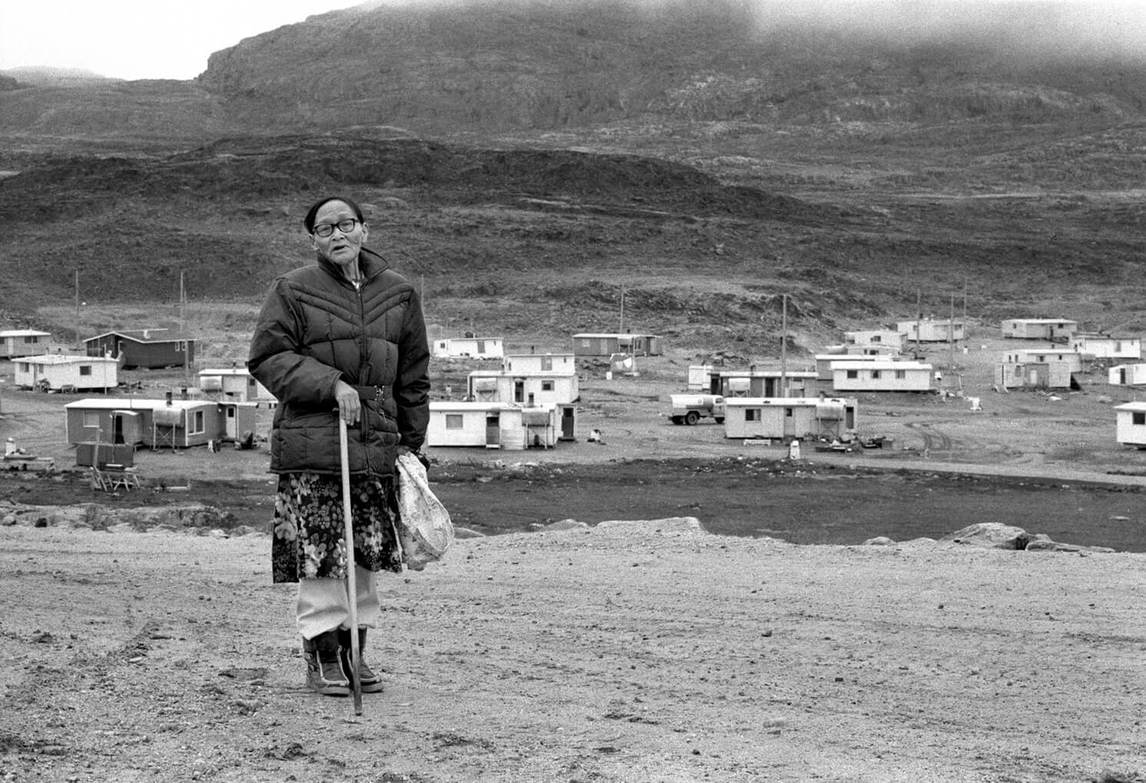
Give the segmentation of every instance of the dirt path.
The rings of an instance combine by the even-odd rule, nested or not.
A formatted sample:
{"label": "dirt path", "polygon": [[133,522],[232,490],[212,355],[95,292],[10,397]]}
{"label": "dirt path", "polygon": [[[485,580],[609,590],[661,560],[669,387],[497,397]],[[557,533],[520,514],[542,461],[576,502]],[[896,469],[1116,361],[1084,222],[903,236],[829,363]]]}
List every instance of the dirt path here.
{"label": "dirt path", "polygon": [[303,666],[290,622],[291,588],[266,584],[264,535],[225,539],[174,534],[4,528],[0,572],[6,607],[0,628],[5,708],[0,714],[0,750],[5,780],[396,781],[790,781],[821,780],[1066,781],[1146,779],[1146,732],[1143,728],[1146,566],[1141,555],[1012,552],[937,544],[888,547],[808,547],[703,534],[685,519],[462,540],[442,565],[386,581],[387,629],[371,636],[371,658],[388,669],[389,690],[366,699],[360,719],[348,703],[301,692]]}

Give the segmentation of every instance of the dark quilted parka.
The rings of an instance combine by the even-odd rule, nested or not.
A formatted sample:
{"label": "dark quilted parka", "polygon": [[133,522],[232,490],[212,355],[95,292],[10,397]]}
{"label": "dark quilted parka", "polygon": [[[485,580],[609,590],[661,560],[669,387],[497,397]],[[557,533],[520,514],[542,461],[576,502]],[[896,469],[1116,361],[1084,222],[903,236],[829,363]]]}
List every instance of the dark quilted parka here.
{"label": "dark quilted parka", "polygon": [[334,390],[338,378],[357,386],[376,386],[384,390],[380,399],[365,394],[359,425],[348,427],[349,462],[352,474],[392,475],[399,443],[417,451],[424,443],[429,414],[428,344],[419,294],[404,277],[390,269],[383,258],[363,247],[358,261],[364,277],[358,289],[344,278],[337,267],[324,259],[275,279],[259,315],[248,357],[249,372],[278,399],[270,438],[271,472],[340,473],[337,407]]}

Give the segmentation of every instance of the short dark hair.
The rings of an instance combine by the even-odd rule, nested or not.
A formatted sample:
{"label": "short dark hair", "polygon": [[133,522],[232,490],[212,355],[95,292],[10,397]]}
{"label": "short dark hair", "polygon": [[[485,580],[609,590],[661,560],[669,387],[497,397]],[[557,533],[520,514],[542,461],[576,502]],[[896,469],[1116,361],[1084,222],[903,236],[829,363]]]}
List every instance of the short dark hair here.
{"label": "short dark hair", "polygon": [[304,219],[304,225],[308,234],[313,233],[317,213],[322,206],[333,201],[341,201],[351,208],[360,223],[364,222],[364,215],[361,209],[357,203],[349,198],[337,195],[333,195],[321,199],[313,204],[309,209]]}

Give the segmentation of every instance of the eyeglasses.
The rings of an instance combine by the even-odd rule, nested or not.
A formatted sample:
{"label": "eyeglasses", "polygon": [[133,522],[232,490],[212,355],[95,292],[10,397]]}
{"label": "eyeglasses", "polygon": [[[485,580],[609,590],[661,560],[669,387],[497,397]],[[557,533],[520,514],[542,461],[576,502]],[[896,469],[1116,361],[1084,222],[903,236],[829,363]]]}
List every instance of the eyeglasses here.
{"label": "eyeglasses", "polygon": [[348,234],[353,231],[360,222],[356,219],[346,219],[333,223],[326,223],[315,225],[313,229],[313,233],[320,238],[325,238],[331,236],[335,228],[344,234]]}

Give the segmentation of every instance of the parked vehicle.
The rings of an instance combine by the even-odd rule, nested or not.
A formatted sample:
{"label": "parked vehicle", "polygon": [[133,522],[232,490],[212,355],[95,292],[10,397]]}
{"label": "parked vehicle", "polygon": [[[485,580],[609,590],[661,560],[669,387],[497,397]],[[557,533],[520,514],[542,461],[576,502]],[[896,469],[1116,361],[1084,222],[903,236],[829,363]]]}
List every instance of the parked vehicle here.
{"label": "parked vehicle", "polygon": [[718,424],[723,423],[725,415],[724,397],[720,395],[706,394],[674,394],[669,396],[673,407],[670,414],[671,421],[678,425],[682,424],[695,425],[703,418],[712,417]]}

